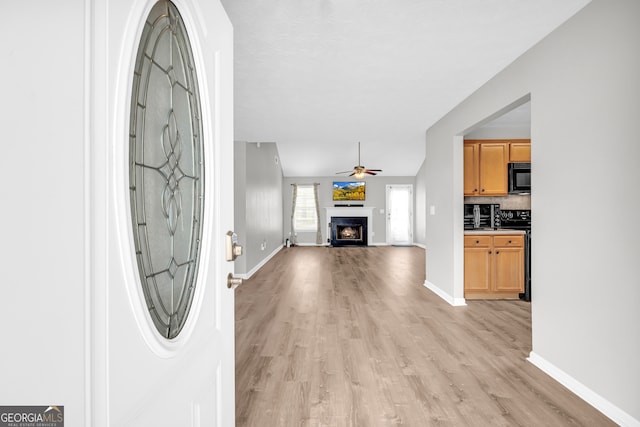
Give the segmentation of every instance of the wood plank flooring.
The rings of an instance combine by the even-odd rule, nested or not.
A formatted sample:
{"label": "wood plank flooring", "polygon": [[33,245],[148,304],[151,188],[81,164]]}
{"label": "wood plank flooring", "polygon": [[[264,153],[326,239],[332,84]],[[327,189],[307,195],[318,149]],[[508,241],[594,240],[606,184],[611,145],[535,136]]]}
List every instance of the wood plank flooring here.
{"label": "wood plank flooring", "polygon": [[283,249],[236,291],[236,426],[249,426],[607,426],[615,424],[525,360],[531,349],[530,305],[521,301],[468,301],[467,307],[452,307],[423,286],[425,267],[424,250],[416,247],[373,247],[357,248],[293,247]]}

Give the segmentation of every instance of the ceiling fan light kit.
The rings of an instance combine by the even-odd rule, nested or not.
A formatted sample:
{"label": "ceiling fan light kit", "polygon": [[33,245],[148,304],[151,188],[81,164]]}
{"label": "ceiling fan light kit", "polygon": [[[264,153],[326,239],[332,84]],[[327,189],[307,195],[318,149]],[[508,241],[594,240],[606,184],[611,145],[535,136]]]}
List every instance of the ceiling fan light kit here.
{"label": "ceiling fan light kit", "polygon": [[335,174],[340,174],[347,173],[351,172],[349,176],[352,176],[358,179],[361,179],[365,177],[365,175],[377,175],[377,172],[382,172],[382,169],[368,169],[361,165],[360,154],[360,142],[358,142],[358,165],[353,167],[353,171],[348,171],[338,172]]}

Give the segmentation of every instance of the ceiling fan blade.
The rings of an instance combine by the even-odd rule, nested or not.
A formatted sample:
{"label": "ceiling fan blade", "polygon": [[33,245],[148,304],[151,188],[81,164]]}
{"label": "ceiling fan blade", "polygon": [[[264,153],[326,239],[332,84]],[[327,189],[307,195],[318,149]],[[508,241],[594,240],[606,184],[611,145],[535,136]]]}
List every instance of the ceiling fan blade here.
{"label": "ceiling fan blade", "polygon": [[380,169],[367,169],[368,171],[381,172],[383,171]]}
{"label": "ceiling fan blade", "polygon": [[336,174],[341,174],[353,172],[352,170],[348,170],[350,171],[337,172]]}
{"label": "ceiling fan blade", "polygon": [[364,173],[366,173],[370,175],[377,175],[377,173],[373,172],[370,170],[365,170]]}
{"label": "ceiling fan blade", "polygon": [[355,170],[354,172],[353,172],[348,176],[352,176],[356,174]]}

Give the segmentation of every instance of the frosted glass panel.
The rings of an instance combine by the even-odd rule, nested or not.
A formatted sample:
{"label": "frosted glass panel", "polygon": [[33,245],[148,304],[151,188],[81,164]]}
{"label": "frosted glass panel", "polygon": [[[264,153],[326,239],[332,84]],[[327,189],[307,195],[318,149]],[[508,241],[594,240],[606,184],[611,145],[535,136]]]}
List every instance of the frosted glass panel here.
{"label": "frosted glass panel", "polygon": [[184,24],[175,6],[169,1],[160,1],[151,10],[140,41],[133,81],[130,132],[130,185],[132,217],[137,264],[148,311],[154,324],[161,335],[169,339],[177,337],[188,315],[195,289],[202,228],[204,167],[202,159],[203,146],[199,118],[201,113],[193,56]]}
{"label": "frosted glass panel", "polygon": [[412,189],[408,186],[393,186],[388,189],[387,197],[387,201],[389,213],[388,222],[388,231],[390,234],[387,240],[392,244],[404,245],[412,243]]}

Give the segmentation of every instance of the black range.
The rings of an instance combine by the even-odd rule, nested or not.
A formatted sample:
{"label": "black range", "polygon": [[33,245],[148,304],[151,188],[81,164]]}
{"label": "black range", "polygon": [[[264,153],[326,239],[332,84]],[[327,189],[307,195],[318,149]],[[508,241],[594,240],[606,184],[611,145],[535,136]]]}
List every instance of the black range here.
{"label": "black range", "polygon": [[525,290],[523,294],[520,294],[520,298],[526,301],[531,301],[531,210],[518,210],[500,209],[500,228],[507,229],[521,230],[525,231]]}

